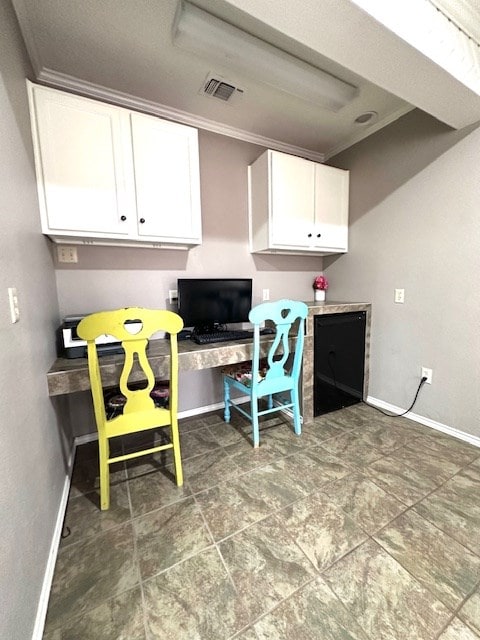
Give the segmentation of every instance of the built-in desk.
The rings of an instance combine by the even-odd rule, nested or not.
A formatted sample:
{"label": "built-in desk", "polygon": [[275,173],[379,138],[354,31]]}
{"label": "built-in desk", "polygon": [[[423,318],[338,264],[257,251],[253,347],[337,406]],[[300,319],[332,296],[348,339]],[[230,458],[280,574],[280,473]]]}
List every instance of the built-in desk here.
{"label": "built-in desk", "polygon": [[[347,313],[357,311],[367,311],[365,386],[365,398],[367,394],[371,304],[365,303],[333,302],[308,302],[309,312],[307,317],[301,392],[303,408],[302,412],[304,423],[313,422],[313,317],[318,314],[333,313]],[[180,372],[214,368],[251,359],[253,354],[253,346],[251,338],[229,342],[200,345],[188,340],[178,342]],[[58,358],[47,374],[49,396],[69,394],[90,389],[87,358],[74,359]],[[155,377],[159,379],[167,379],[169,372],[169,343],[164,339],[150,341],[148,354]],[[104,386],[113,386],[117,384],[123,364],[123,357],[119,355],[108,355],[100,357],[100,365]],[[266,356],[272,336],[261,336],[261,343],[265,346],[262,355]],[[142,374],[133,370],[132,381],[142,379]]]}
{"label": "built-in desk", "polygon": [[[252,339],[245,339],[228,342],[199,345],[190,340],[178,341],[179,371],[189,371],[214,368],[251,359],[253,354],[253,346]],[[50,396],[62,395],[90,389],[87,358],[70,359],[64,358],[58,358],[47,374],[48,388]],[[161,339],[149,341],[148,355],[154,374],[157,379],[167,378],[169,374],[169,341]],[[115,386],[118,382],[123,364],[123,355],[104,355],[99,360],[102,376],[102,380],[105,386]],[[268,346],[272,341],[272,336],[261,336],[261,344],[265,345],[262,355],[267,356]],[[142,379],[142,373],[133,369],[131,381]]]}

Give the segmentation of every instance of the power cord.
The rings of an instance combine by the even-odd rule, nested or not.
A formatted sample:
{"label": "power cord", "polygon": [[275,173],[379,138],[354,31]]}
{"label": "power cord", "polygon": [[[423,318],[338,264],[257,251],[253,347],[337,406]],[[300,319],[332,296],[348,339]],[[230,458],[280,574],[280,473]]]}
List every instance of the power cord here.
{"label": "power cord", "polygon": [[408,413],[413,408],[415,404],[421,388],[426,381],[427,381],[427,377],[423,376],[421,380],[418,387],[413,401],[409,408],[405,411],[399,414],[394,414],[388,413],[384,411],[380,408],[369,403],[364,401],[366,405],[375,409],[384,415],[391,417],[401,417]]}

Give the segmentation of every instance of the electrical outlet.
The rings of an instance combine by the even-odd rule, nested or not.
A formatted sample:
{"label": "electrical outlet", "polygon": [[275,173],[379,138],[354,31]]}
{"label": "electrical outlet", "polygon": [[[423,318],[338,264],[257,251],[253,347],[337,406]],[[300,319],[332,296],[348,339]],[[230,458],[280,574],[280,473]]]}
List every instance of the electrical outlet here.
{"label": "electrical outlet", "polygon": [[73,246],[59,245],[57,248],[57,255],[59,263],[77,263],[78,261],[77,248]]}
{"label": "electrical outlet", "polygon": [[405,290],[403,289],[397,288],[399,289],[395,289],[394,298],[394,302],[397,303],[401,303],[403,304],[405,300]]}
{"label": "electrical outlet", "polygon": [[169,290],[169,303],[172,304],[178,301],[178,291],[176,290]]}
{"label": "electrical outlet", "polygon": [[427,384],[431,384],[432,382],[432,369],[426,368],[427,367],[422,367],[421,370],[421,377],[423,378],[425,377],[426,378],[426,382]]}
{"label": "electrical outlet", "polygon": [[265,301],[269,301],[270,299],[270,293],[269,289],[263,289],[262,300]]}

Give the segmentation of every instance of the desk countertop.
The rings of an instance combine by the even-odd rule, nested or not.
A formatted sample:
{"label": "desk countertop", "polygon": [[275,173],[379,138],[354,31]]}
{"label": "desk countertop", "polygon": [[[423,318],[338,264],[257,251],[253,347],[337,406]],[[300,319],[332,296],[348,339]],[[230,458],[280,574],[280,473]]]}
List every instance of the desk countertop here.
{"label": "desk countertop", "polygon": [[[252,359],[252,339],[245,339],[228,342],[199,345],[189,340],[178,341],[179,371],[186,371],[213,368]],[[87,358],[68,359],[60,357],[56,360],[47,374],[49,396],[68,394],[90,389]],[[151,340],[148,353],[154,374],[158,379],[167,378],[169,373],[169,345],[165,339]],[[371,304],[354,302],[307,302],[309,309],[309,319],[315,315],[329,313],[345,313],[369,309]],[[119,355],[104,355],[100,360],[103,381],[106,387],[117,384],[123,363],[123,357]],[[267,347],[273,337],[266,335],[260,339],[266,346],[263,355],[267,355]],[[313,332],[307,320],[307,336]],[[309,348],[310,341],[306,341],[305,347]],[[135,381],[135,371],[132,375],[132,381]],[[141,379],[140,372],[137,379]]]}
{"label": "desk countertop", "polygon": [[[251,359],[253,352],[251,339],[245,339],[228,342],[199,345],[190,340],[178,341],[179,363],[179,370],[184,371],[212,368]],[[56,360],[47,374],[48,388],[50,396],[67,394],[90,389],[87,358],[80,358],[70,359],[61,357]],[[150,341],[148,355],[156,379],[168,378],[169,372],[169,341],[162,339]],[[123,364],[123,355],[106,355],[99,358],[104,386],[117,385]],[[264,336],[260,339],[267,345],[272,340],[272,336]],[[132,374],[132,382],[136,379],[134,370]],[[268,354],[266,347],[264,355]],[[138,378],[142,379],[140,372]]]}

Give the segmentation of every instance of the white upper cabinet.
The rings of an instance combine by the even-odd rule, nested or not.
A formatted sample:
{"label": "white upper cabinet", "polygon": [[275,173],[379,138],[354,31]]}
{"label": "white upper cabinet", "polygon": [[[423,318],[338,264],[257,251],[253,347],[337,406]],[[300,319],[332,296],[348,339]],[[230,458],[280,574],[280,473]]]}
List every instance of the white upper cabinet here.
{"label": "white upper cabinet", "polygon": [[201,243],[201,219],[198,146],[198,133],[195,129],[82,97],[28,83],[39,198],[43,232],[58,242],[186,247]]}
{"label": "white upper cabinet", "polygon": [[136,200],[138,219],[138,235],[144,238],[164,237],[174,241],[188,241],[199,244],[201,237],[200,188],[198,161],[198,138],[196,130],[150,116],[132,113],[131,120]]}
{"label": "white upper cabinet", "polygon": [[268,150],[249,167],[249,211],[250,245],[251,252],[276,253],[311,253],[321,255],[344,252],[348,251],[348,210],[349,172],[279,152]]}

